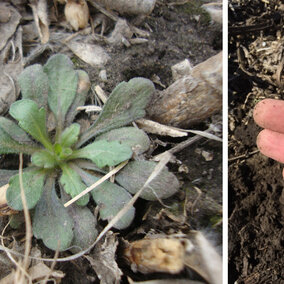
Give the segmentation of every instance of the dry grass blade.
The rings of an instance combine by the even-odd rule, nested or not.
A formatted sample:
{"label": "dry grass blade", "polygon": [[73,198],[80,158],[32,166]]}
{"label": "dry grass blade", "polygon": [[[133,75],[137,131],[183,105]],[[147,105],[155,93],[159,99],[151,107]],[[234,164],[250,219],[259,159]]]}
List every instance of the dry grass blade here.
{"label": "dry grass blade", "polygon": [[81,106],[77,107],[77,111],[81,111],[82,110],[86,112],[86,113],[91,112],[101,112],[102,110],[102,108],[98,106],[94,105],[89,105],[85,106]]}
{"label": "dry grass blade", "polygon": [[128,159],[127,161],[123,162],[116,167],[108,173],[95,183],[89,187],[88,187],[83,191],[75,197],[69,201],[64,204],[64,207],[67,207],[92,190],[108,179],[113,175],[123,168],[128,162]]}
{"label": "dry grass blade", "polygon": [[198,135],[199,135],[206,138],[217,141],[222,142],[222,139],[215,135],[207,132],[206,131],[192,130],[186,130],[186,132],[192,133]]}

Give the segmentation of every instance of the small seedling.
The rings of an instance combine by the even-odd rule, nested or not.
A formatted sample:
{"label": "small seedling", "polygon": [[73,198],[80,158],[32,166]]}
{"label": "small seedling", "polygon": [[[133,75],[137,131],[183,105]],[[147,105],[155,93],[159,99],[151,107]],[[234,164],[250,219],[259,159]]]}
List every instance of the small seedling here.
{"label": "small seedling", "polygon": [[[113,91],[96,121],[86,131],[81,131],[80,124],[73,122],[77,113],[76,108],[85,104],[90,86],[90,82],[87,73],[81,70],[75,70],[72,62],[66,55],[58,54],[51,57],[44,66],[36,64],[28,67],[23,71],[18,80],[21,89],[22,99],[12,104],[9,113],[14,120],[0,117],[0,154],[21,153],[31,156],[30,163],[23,171],[23,184],[28,208],[33,210],[32,219],[33,234],[36,238],[41,239],[48,248],[62,251],[71,247],[76,251],[86,248],[93,242],[97,234],[95,217],[87,206],[91,195],[99,209],[101,220],[111,220],[124,206],[131,198],[131,194],[136,193],[147,179],[156,164],[155,162],[136,160],[131,161],[134,150],[136,157],[147,150],[150,144],[148,136],[141,130],[133,127],[122,127],[145,115],[145,108],[154,90],[154,86],[150,80],[142,78],[134,78],[127,82],[120,83]],[[175,193],[178,187],[178,181],[173,174],[166,169],[145,189],[141,197],[150,200],[166,198]],[[19,211],[23,210],[20,188],[19,175],[14,171],[0,170],[0,177],[10,177],[6,197],[8,205],[13,209]],[[62,205],[79,194],[87,187],[94,183],[112,167],[117,165],[126,160],[130,160],[129,164],[117,174],[115,182],[106,181],[87,194],[80,198],[76,203],[66,208]],[[118,229],[124,229],[130,225],[134,217],[135,210],[133,206],[114,226]]]}

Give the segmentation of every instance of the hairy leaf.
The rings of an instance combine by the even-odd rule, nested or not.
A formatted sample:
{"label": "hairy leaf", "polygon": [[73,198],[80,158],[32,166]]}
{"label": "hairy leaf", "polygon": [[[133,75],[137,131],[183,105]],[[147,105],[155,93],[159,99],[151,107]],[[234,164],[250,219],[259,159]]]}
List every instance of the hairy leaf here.
{"label": "hairy leaf", "polygon": [[11,105],[10,109],[10,113],[12,117],[19,121],[19,125],[35,139],[43,144],[47,149],[52,149],[52,147],[47,134],[46,125],[46,112],[44,108],[39,108],[35,102],[31,100],[26,99],[24,100],[17,101]]}
{"label": "hairy leaf", "polygon": [[84,133],[79,141],[78,146],[82,145],[88,140],[93,137],[109,130],[121,127],[145,115],[145,109],[148,103],[151,96],[155,89],[153,84],[150,80],[143,78],[132,78],[128,83],[124,82],[121,83],[114,89],[104,107],[99,117],[91,127]]}
{"label": "hairy leaf", "polygon": [[150,141],[148,137],[145,133],[144,131],[134,127],[121,127],[123,128],[114,129],[105,133],[102,134],[96,138],[96,141],[104,140],[111,141],[119,141],[121,144],[129,146],[135,153],[140,154],[148,150],[150,146]]}
{"label": "hairy leaf", "polygon": [[[45,177],[45,174],[37,170],[31,170],[29,171],[23,172],[23,186],[27,202],[28,209],[34,208],[40,198],[42,194]],[[21,196],[21,192],[19,180],[19,174],[18,174],[10,178],[9,185],[6,195],[8,205],[15,210],[23,210],[23,206]]]}
{"label": "hairy leaf", "polygon": [[48,103],[50,108],[54,114],[58,121],[62,121],[63,123],[66,114],[73,101],[76,94],[78,79],[78,75],[74,69],[72,61],[66,56],[62,54],[56,54],[50,58],[44,66],[44,72],[48,75],[49,84]]}
{"label": "hairy leaf", "polygon": [[18,79],[21,90],[23,100],[24,99],[30,99],[36,102],[37,103],[39,107],[46,107],[47,105],[48,91],[49,84],[48,83],[48,78],[46,74],[44,73],[42,65],[36,64],[23,69],[25,70],[20,74],[19,79]]}
{"label": "hairy leaf", "polygon": [[[60,183],[61,183],[66,193],[70,194],[72,198],[73,198],[83,191],[86,187],[82,181],[78,173],[72,169],[69,165],[65,164],[62,164],[61,167],[62,171],[62,175],[60,179]],[[77,201],[76,203],[81,206],[85,206],[89,201],[89,194],[86,194]]]}
{"label": "hairy leaf", "polygon": [[95,163],[98,167],[102,168],[106,166],[114,166],[132,157],[132,151],[130,147],[126,145],[122,145],[117,141],[108,142],[103,140],[97,142],[96,141],[89,145],[85,147],[74,152],[73,157],[80,158],[84,158],[89,159]]}
{"label": "hairy leaf", "polygon": [[[99,206],[100,214],[101,219],[109,221],[128,203],[132,196],[123,188],[115,184],[108,181],[105,181],[100,185],[93,190],[91,192],[92,197]],[[135,212],[135,208],[131,207],[121,218],[114,226],[115,228],[120,229],[124,229],[130,225],[134,218]],[[78,171],[82,178],[85,183],[89,186],[99,180],[99,178],[92,175],[84,171],[79,169]]]}
{"label": "hairy leaf", "polygon": [[76,123],[74,123],[64,130],[59,141],[60,145],[63,147],[70,147],[76,143],[77,142],[80,131],[80,125]]}
{"label": "hairy leaf", "polygon": [[34,153],[31,158],[32,163],[36,166],[44,168],[51,168],[55,167],[56,163],[56,162],[53,155],[49,152],[45,150],[41,150]]}
{"label": "hairy leaf", "polygon": [[84,105],[89,91],[91,85],[88,74],[85,71],[81,70],[76,70],[76,71],[78,75],[78,83],[76,95],[72,104],[70,107],[66,116],[66,125],[70,125],[73,121],[78,112],[76,107],[82,106]]}
{"label": "hairy leaf", "polygon": [[86,207],[82,207],[78,206],[75,204],[71,205],[73,206],[69,206],[68,205],[67,210],[71,218],[73,219],[74,223],[74,227],[73,234],[74,232],[74,237],[72,241],[72,246],[76,246],[72,250],[72,252],[78,252],[89,247],[95,240],[97,236],[98,232],[96,228],[97,222],[95,217],[90,210]]}
{"label": "hairy leaf", "polygon": [[5,132],[14,140],[20,143],[33,144],[33,142],[26,132],[15,123],[12,121],[6,118],[2,117],[0,117],[0,128]]}
{"label": "hairy leaf", "polygon": [[[117,182],[131,193],[134,194],[139,191],[153,171],[157,163],[150,161],[130,161],[116,176]],[[164,168],[160,173],[145,189],[139,197],[149,200],[157,200],[157,197],[161,199],[167,198],[176,193],[179,187],[179,183],[177,179],[173,173],[169,172],[167,168]]]}
{"label": "hairy leaf", "polygon": [[39,150],[39,148],[35,148],[34,146],[22,144],[17,142],[14,140],[0,127],[0,154],[19,153],[21,152],[27,154],[31,154],[38,150]]}
{"label": "hairy leaf", "polygon": [[73,237],[73,231],[74,223],[72,219],[68,214],[67,210],[57,196],[55,191],[54,178],[48,178],[45,184],[44,191],[40,200],[35,209],[35,212],[33,220],[33,232],[36,238],[42,239],[45,245],[49,248],[53,250],[60,250],[58,251],[66,250],[70,245],[72,241]]}

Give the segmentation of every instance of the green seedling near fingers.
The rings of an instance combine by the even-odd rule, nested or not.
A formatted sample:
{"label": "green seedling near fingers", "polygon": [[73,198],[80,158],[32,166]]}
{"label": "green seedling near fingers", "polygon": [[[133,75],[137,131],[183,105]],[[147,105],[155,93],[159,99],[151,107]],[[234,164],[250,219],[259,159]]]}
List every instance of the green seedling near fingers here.
{"label": "green seedling near fingers", "polygon": [[[153,82],[144,78],[134,78],[127,82],[122,82],[114,89],[97,120],[86,131],[82,132],[78,123],[74,122],[77,112],[77,107],[84,105],[90,86],[88,74],[81,70],[75,70],[72,61],[66,56],[58,53],[50,58],[44,66],[38,64],[27,67],[20,76],[18,81],[21,89],[22,99],[12,104],[9,111],[12,120],[0,116],[0,154],[23,153],[30,156],[30,164],[23,171],[23,184],[28,208],[34,211],[32,223],[34,236],[42,240],[47,247],[54,250],[58,249],[62,251],[71,248],[75,251],[84,249],[92,243],[97,235],[96,225],[98,221],[87,206],[91,197],[100,210],[100,218],[109,221],[121,210],[131,197],[147,179],[156,163],[144,161],[131,161],[134,148],[137,156],[148,150],[150,144],[148,136],[141,130],[133,127],[125,126],[133,121],[144,116],[146,107],[154,90]],[[178,188],[178,182],[175,176],[165,168],[160,178],[156,178],[142,197],[148,200],[153,200],[157,198],[166,198],[175,193]],[[102,174],[107,172],[109,168],[117,165],[126,160],[130,160],[127,166],[119,172],[115,183],[106,181],[92,191],[78,199],[76,203],[66,208],[63,204],[79,194],[86,188],[98,180]],[[12,209],[22,211],[23,207],[20,190],[19,175],[5,170],[0,170],[0,177],[10,176],[8,189],[6,195],[7,203]],[[129,226],[134,219],[135,210],[133,206],[114,226],[118,229],[123,229]],[[48,132],[47,119],[50,115],[54,117],[55,123],[55,131]]]}

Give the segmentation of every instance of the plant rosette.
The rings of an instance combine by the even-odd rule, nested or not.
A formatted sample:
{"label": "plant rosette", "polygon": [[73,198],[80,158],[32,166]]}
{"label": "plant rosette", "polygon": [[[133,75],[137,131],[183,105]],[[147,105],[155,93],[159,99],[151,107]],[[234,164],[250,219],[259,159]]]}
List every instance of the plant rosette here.
{"label": "plant rosette", "polygon": [[[75,252],[86,248],[93,243],[97,235],[97,219],[87,206],[91,197],[99,208],[100,218],[109,221],[124,207],[135,193],[141,188],[156,166],[155,162],[132,158],[134,150],[137,157],[149,149],[150,143],[148,136],[141,130],[134,127],[127,126],[133,121],[144,116],[146,107],[154,90],[154,85],[150,80],[143,78],[134,78],[127,82],[122,82],[113,90],[96,121],[86,131],[81,131],[79,124],[73,122],[77,113],[77,107],[85,104],[90,86],[90,81],[87,73],[81,70],[75,70],[72,62],[66,55],[56,54],[50,58],[44,66],[37,64],[27,67],[21,74],[18,81],[21,89],[22,99],[10,105],[9,115],[13,118],[0,117],[0,154],[21,153],[31,156],[30,163],[22,172],[23,184],[28,209],[33,209],[32,220],[33,233],[36,238],[41,239],[48,248],[61,251],[72,248]],[[167,198],[176,192],[179,186],[177,178],[165,168],[145,189],[141,197],[147,200],[153,200]],[[18,172],[7,170],[0,170],[0,187],[9,182],[6,197],[8,207],[18,211],[23,210],[19,177]],[[63,204],[79,194],[87,187],[99,180],[102,175],[108,172],[109,168],[127,160],[131,161],[116,175],[115,182],[105,181],[89,193],[83,196],[66,209]],[[131,207],[115,225],[116,229],[124,229],[130,225],[135,215],[135,208]],[[55,122],[54,131],[48,131],[47,122],[51,116]]]}

